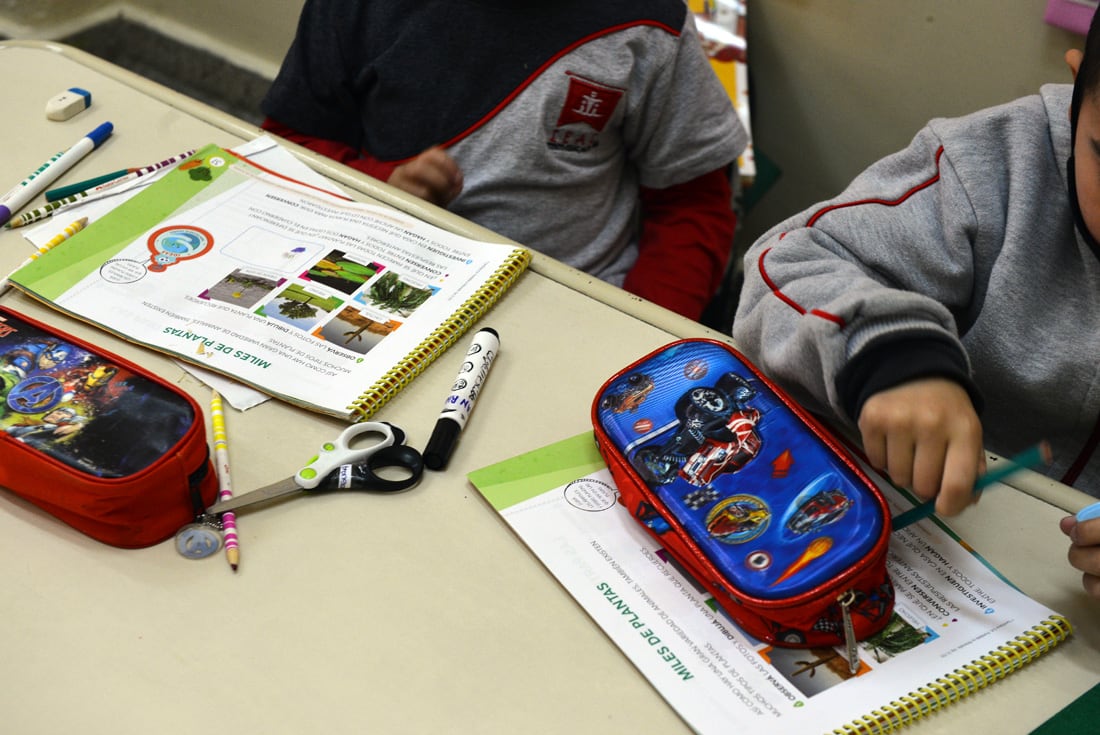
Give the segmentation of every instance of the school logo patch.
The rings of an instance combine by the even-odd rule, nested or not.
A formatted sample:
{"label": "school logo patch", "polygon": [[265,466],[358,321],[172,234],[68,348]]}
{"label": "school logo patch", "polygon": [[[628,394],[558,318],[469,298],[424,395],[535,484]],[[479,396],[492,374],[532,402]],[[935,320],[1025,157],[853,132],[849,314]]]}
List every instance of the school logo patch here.
{"label": "school logo patch", "polygon": [[599,136],[611,118],[624,94],[624,90],[571,74],[569,74],[567,94],[555,128],[548,141],[549,148],[579,151],[590,150],[599,144]]}

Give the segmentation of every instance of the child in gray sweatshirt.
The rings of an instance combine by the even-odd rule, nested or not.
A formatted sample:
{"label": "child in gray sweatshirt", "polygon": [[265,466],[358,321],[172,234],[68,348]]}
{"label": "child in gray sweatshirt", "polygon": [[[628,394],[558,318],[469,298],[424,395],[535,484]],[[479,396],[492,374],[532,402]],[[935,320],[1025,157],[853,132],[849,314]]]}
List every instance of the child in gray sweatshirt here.
{"label": "child in gray sweatshirt", "polygon": [[[781,223],[756,242],[745,256],[745,281],[732,333],[740,349],[808,406],[856,423],[869,461],[924,499],[935,498],[937,513],[953,516],[971,503],[974,480],[984,469],[983,447],[1008,457],[1045,438],[1054,448],[1049,475],[1100,497],[1100,247],[1095,238],[1100,236],[1100,21],[1093,21],[1084,50],[1065,54],[1076,84],[1043,86],[1038,94],[960,118],[933,120],[901,151],[874,164],[855,179],[841,195]],[[1086,591],[1100,598],[1100,519],[1078,524],[1067,518],[1062,527],[1074,543],[1069,560],[1083,572]]]}

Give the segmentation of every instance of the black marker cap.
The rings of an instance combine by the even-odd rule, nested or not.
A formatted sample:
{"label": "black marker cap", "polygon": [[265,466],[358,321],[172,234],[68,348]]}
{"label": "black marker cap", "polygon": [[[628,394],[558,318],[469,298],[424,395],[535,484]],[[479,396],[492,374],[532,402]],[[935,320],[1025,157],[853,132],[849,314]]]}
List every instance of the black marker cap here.
{"label": "black marker cap", "polygon": [[446,466],[455,447],[461,428],[457,422],[448,418],[439,418],[423,453],[424,465],[431,470],[441,470]]}

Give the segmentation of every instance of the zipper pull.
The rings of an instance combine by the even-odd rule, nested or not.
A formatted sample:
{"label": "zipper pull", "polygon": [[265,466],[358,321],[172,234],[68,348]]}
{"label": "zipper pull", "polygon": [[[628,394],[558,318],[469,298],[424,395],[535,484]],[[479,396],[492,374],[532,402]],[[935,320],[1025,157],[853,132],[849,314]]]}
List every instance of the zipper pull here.
{"label": "zipper pull", "polygon": [[859,661],[857,643],[850,608],[857,598],[853,590],[849,590],[838,596],[837,601],[841,609],[844,633],[846,652],[850,673],[855,674],[859,669]]}

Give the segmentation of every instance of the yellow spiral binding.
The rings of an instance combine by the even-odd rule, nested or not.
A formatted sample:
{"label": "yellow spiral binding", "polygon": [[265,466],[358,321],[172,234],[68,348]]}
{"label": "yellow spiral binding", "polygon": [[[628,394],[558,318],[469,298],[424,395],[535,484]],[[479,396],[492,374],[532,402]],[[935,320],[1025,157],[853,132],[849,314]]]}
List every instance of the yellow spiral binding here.
{"label": "yellow spiral binding", "polygon": [[449,318],[429,335],[393,368],[381,377],[348,407],[351,419],[356,422],[366,420],[417,376],[464,333],[499,300],[504,293],[527,268],[531,260],[531,253],[525,249],[516,249],[476,292],[471,295]]}
{"label": "yellow spiral binding", "polygon": [[896,731],[922,717],[957,701],[1005,677],[1054,647],[1069,637],[1073,631],[1070,621],[1059,615],[1054,615],[1007,643],[950,673],[892,702],[832,731],[834,735],[879,735]]}

